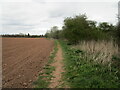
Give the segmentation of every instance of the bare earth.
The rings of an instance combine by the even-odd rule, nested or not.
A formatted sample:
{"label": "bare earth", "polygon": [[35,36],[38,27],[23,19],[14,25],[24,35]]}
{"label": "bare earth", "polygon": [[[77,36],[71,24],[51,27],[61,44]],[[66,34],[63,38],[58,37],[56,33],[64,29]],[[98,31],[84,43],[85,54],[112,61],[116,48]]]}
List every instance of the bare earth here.
{"label": "bare earth", "polygon": [[3,84],[2,82],[3,88],[31,88],[32,86],[32,82],[36,80],[40,71],[41,71],[43,66],[47,63],[48,59],[49,56],[51,51],[52,51],[54,46],[54,42],[50,40],[48,40],[44,38],[3,38],[2,41],[2,59],[3,63],[2,61],[3,79]]}
{"label": "bare earth", "polygon": [[59,44],[58,45],[58,51],[55,58],[55,62],[51,64],[53,65],[52,66],[56,67],[55,68],[55,72],[54,70],[52,74],[54,78],[51,80],[51,85],[50,83],[49,88],[56,88],[60,85],[61,85],[62,72],[64,72],[63,67],[62,69],[63,65],[63,61],[62,63],[63,58],[62,54],[62,50]]}

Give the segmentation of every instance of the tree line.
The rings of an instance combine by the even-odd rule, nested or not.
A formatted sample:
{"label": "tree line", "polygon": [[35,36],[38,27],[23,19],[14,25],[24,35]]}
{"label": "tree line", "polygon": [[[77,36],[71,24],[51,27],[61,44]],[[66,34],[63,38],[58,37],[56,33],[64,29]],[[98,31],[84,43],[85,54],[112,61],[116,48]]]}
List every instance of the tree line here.
{"label": "tree line", "polygon": [[37,38],[44,37],[44,35],[30,35],[29,33],[27,34],[20,33],[18,34],[4,34],[0,36],[5,37],[22,37],[33,38]]}
{"label": "tree line", "polygon": [[85,15],[77,15],[73,17],[69,17],[65,18],[64,23],[64,24],[61,30],[59,30],[57,26],[54,26],[48,31],[47,32],[45,35],[45,37],[57,39],[64,39],[68,41],[72,44],[76,44],[77,43],[81,40],[104,40],[102,39],[106,40],[120,38],[120,24],[119,22],[118,26],[116,26],[107,22],[102,22],[98,24],[96,21],[88,20],[87,16]]}

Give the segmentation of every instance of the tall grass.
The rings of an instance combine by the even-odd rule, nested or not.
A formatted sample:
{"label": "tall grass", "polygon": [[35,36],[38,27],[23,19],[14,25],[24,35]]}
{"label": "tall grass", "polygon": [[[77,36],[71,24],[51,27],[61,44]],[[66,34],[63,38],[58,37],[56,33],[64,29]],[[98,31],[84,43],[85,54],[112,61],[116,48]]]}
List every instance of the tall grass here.
{"label": "tall grass", "polygon": [[[120,86],[120,78],[119,67],[118,67],[120,64],[117,62],[113,63],[110,63],[113,61],[108,59],[112,58],[112,54],[116,54],[117,52],[117,46],[113,44],[115,43],[109,42],[108,43],[104,41],[100,42],[99,43],[94,41],[90,42],[80,42],[82,43],[74,47],[74,49],[71,45],[67,45],[67,43],[62,41],[60,41],[61,46],[62,46],[64,58],[65,68],[64,79],[71,88],[119,88]],[[100,61],[98,61],[102,59],[104,62],[105,64],[106,60],[107,59],[109,63],[106,65],[101,64]],[[119,61],[120,59],[114,57],[114,61]],[[103,57],[99,55],[104,52],[104,53]],[[93,56],[95,58],[96,56],[97,59],[93,60]],[[97,55],[97,52],[101,53]],[[107,56],[109,57],[105,57],[105,56],[109,55]],[[85,51],[86,49],[86,53]],[[117,65],[115,64],[117,63]],[[78,48],[75,48],[76,47]],[[78,49],[79,48],[81,49]],[[97,62],[94,62],[95,61]]]}
{"label": "tall grass", "polygon": [[111,62],[113,55],[117,55],[118,53],[118,45],[114,42],[112,40],[110,41],[103,41],[105,40],[101,41],[95,41],[91,40],[93,41],[82,41],[77,45],[72,47],[77,48],[81,50],[86,52],[86,54],[89,58],[90,59],[94,60],[96,62],[104,64],[109,63]]}

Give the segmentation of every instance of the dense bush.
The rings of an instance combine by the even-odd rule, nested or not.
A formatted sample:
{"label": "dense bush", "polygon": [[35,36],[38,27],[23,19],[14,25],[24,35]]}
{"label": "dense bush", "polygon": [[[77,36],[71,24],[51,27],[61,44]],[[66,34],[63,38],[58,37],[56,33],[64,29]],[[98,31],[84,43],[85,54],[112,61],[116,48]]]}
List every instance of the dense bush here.
{"label": "dense bush", "polygon": [[68,17],[64,20],[64,24],[62,28],[62,30],[58,30],[58,27],[56,26],[52,27],[50,31],[48,32],[47,32],[45,36],[50,38],[59,39],[63,38],[69,41],[69,43],[73,44],[77,44],[80,40],[100,40],[107,39],[107,40],[111,38],[112,34],[111,33],[115,28],[112,24],[108,24],[107,22],[100,23],[97,27],[97,22],[95,21],[87,20],[87,19],[86,15],[77,15],[79,16],[72,17]]}
{"label": "dense bush", "polygon": [[[94,21],[87,20],[87,17],[84,15],[78,15],[80,16],[76,16],[72,18],[70,17],[71,18],[66,18],[64,21],[63,31],[66,39],[70,42],[75,43],[77,43],[81,40],[92,40],[92,39],[96,40],[100,39],[98,40],[104,39],[108,39],[110,38],[108,34],[104,32],[102,32],[108,30],[109,31],[113,29],[113,26],[106,23],[102,23],[98,26],[95,24],[98,24]],[[105,29],[107,30],[103,30],[104,29]]]}

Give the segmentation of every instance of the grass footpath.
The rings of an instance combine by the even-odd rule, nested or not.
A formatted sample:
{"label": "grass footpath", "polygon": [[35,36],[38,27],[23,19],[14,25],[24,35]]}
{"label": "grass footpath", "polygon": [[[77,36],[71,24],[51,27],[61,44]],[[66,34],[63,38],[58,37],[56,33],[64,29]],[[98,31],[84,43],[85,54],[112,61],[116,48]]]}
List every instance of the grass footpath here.
{"label": "grass footpath", "polygon": [[[120,88],[120,72],[119,68],[113,65],[110,66],[112,67],[108,67],[107,65],[104,65],[93,62],[95,60],[89,60],[89,57],[86,56],[85,52],[78,49],[74,49],[69,46],[64,42],[63,41],[59,41],[62,48],[63,49],[64,63],[65,66],[64,67],[66,72],[64,72],[64,82],[66,82],[69,86],[71,88]],[[116,60],[120,60],[120,59],[118,59]],[[115,57],[114,59],[116,59]]]}
{"label": "grass footpath", "polygon": [[36,87],[34,88],[48,88],[48,87],[50,83],[51,78],[53,77],[52,74],[52,73],[55,69],[56,68],[50,65],[50,64],[54,62],[54,59],[58,50],[57,45],[58,42],[55,40],[55,45],[54,49],[49,58],[47,65],[45,65],[44,69],[43,67],[43,72],[39,74],[39,77],[37,81],[32,84]]}

